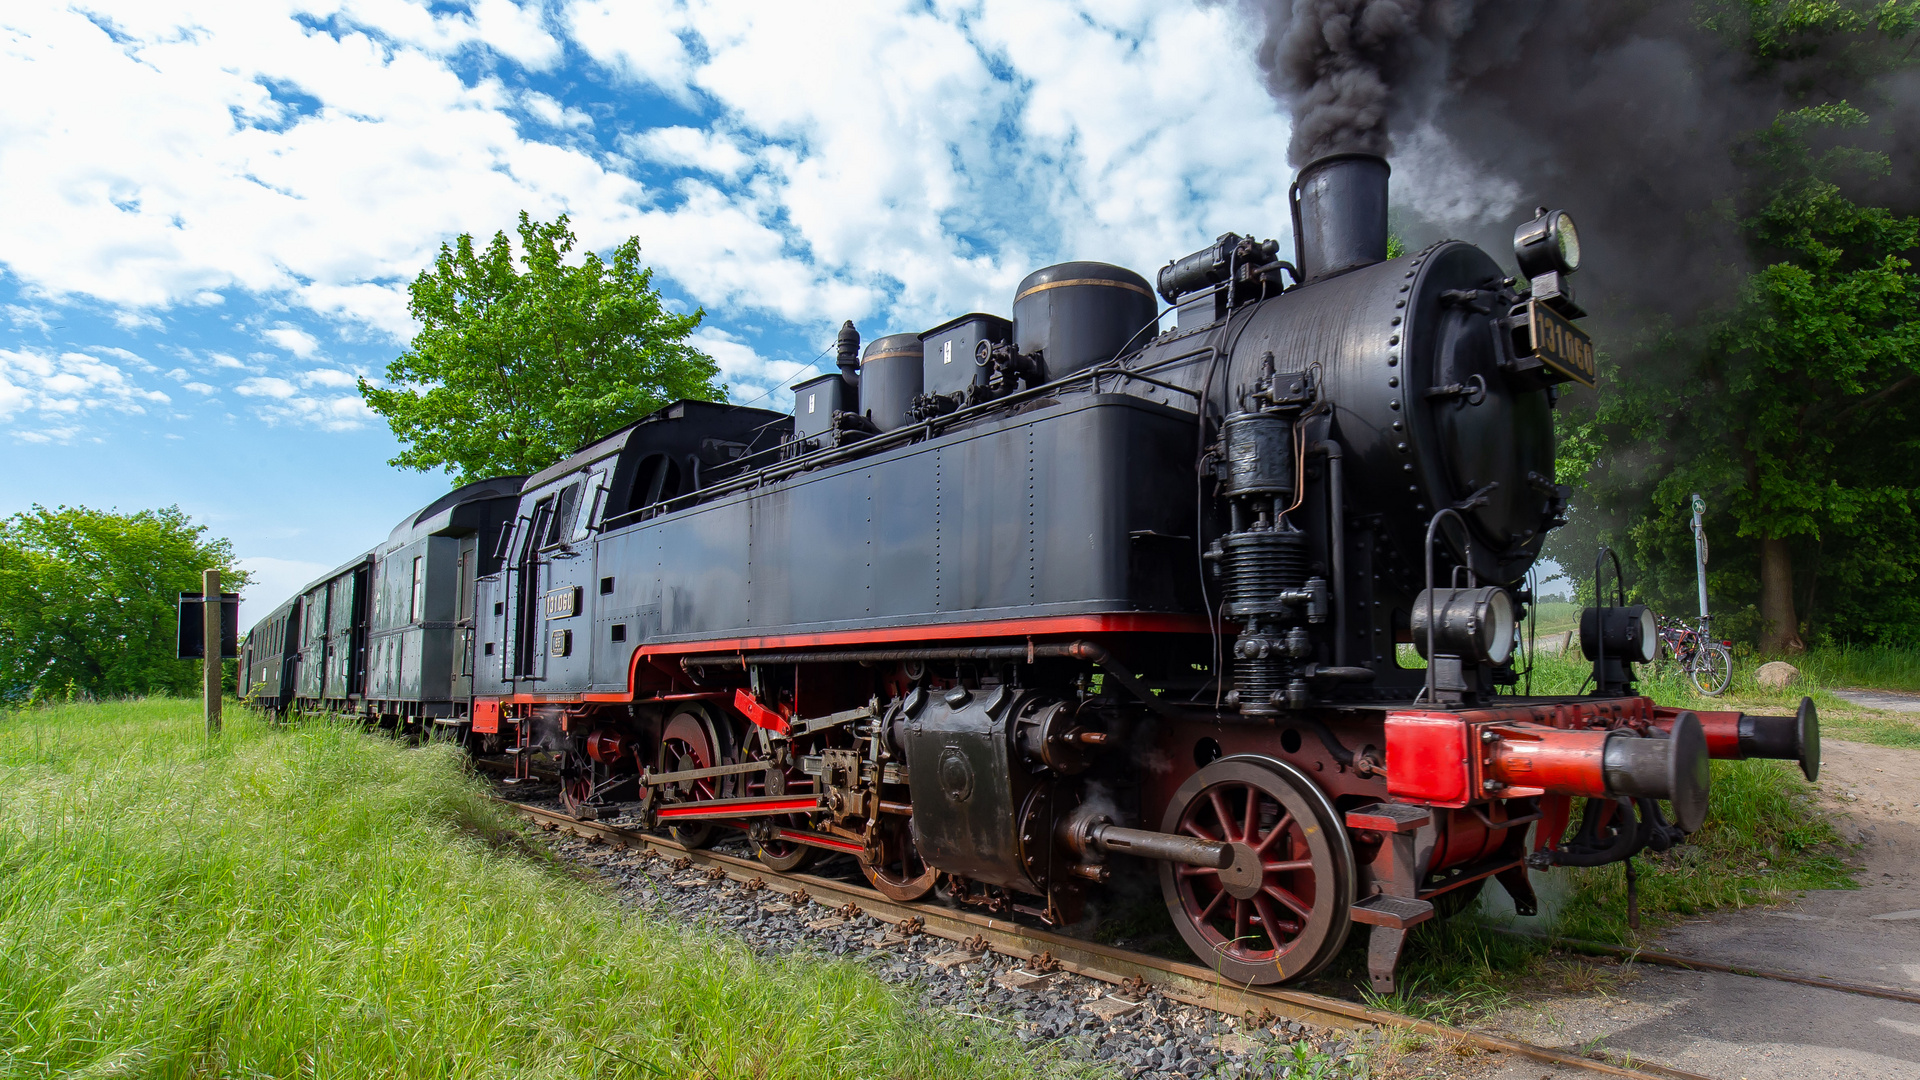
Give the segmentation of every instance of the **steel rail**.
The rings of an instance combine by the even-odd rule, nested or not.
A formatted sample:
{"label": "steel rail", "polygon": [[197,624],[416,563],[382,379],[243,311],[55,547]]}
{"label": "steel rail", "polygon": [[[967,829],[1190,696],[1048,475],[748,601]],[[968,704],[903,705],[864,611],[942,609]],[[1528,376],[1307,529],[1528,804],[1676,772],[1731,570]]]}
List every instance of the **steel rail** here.
{"label": "steel rail", "polygon": [[1611,956],[1638,962],[1691,970],[1696,970],[1778,981],[1915,1004],[1920,1004],[1920,993],[1848,981],[1826,976],[1810,975],[1715,961],[1657,950],[1616,945],[1579,939],[1562,938],[1516,930],[1501,931],[1512,936],[1531,938],[1581,953]]}
{"label": "steel rail", "polygon": [[1241,1017],[1260,1012],[1325,1029],[1353,1029],[1364,1026],[1397,1028],[1561,1066],[1631,1080],[1712,1080],[1701,1074],[1648,1062],[1624,1066],[1546,1047],[1400,1015],[1332,997],[1295,990],[1233,983],[1198,965],[1131,952],[1018,924],[1012,920],[943,906],[896,902],[865,886],[804,873],[777,874],[754,860],[684,846],[666,838],[503,799],[502,803],[548,830],[611,843],[618,849],[647,849],[689,859],[693,866],[718,868],[735,881],[757,880],[775,892],[789,895],[798,889],[831,906],[853,903],[861,912],[892,920],[921,919],[923,933],[958,942],[983,940],[991,950],[1016,959],[1033,960],[1045,955],[1071,973],[1114,984],[1147,982],[1169,998],[1213,1011]]}

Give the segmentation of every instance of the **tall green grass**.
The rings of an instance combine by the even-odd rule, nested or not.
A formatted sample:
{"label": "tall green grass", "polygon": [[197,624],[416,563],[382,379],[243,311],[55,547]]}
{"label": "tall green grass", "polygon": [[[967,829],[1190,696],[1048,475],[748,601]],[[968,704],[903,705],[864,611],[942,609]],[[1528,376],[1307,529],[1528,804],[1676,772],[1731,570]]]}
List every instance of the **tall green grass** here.
{"label": "tall green grass", "polygon": [[279,1077],[919,1077],[1032,1075],[1010,1041],[930,1020],[858,966],[803,958],[770,959],[655,916],[635,913],[525,845],[520,826],[488,802],[451,747],[409,750],[346,725],[315,722],[289,728],[231,718],[225,735],[209,746],[191,702],[142,701],[0,713],[0,1076]]}
{"label": "tall green grass", "polygon": [[[1841,856],[1841,841],[1795,764],[1769,760],[1713,761],[1709,813],[1704,824],[1684,844],[1664,853],[1648,852],[1636,858],[1640,907],[1643,919],[1657,925],[1675,917],[1723,908],[1775,903],[1800,890],[1853,888],[1854,882]],[[1625,869],[1615,865],[1570,872],[1571,893],[1557,914],[1555,932],[1568,937],[1615,942],[1633,940],[1627,924]]]}
{"label": "tall green grass", "polygon": [[1830,646],[1813,649],[1791,660],[1815,686],[1830,688],[1864,688],[1903,691],[1920,691],[1920,650],[1875,646]]}

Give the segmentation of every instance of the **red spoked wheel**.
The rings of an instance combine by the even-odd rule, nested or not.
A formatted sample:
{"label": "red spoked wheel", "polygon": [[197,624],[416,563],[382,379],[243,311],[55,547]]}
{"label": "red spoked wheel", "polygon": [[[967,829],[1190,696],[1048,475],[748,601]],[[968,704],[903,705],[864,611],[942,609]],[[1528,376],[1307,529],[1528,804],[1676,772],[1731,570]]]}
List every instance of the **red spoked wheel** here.
{"label": "red spoked wheel", "polygon": [[1348,935],[1355,890],[1354,858],[1339,816],[1326,795],[1289,764],[1266,758],[1226,758],[1206,766],[1182,784],[1166,809],[1161,830],[1233,845],[1233,864],[1224,870],[1161,863],[1162,893],[1179,931],[1201,961],[1237,983],[1268,984],[1301,979],[1318,971],[1338,954]]}
{"label": "red spoked wheel", "polygon": [[[723,752],[719,734],[706,716],[687,709],[671,717],[662,732],[658,771],[663,773],[708,768],[721,763]],[[708,777],[663,785],[659,788],[664,804],[705,801],[732,796],[733,777]],[[693,848],[703,847],[711,841],[715,829],[711,821],[669,825],[668,832],[676,841]]]}
{"label": "red spoked wheel", "polygon": [[[752,845],[755,857],[775,873],[788,873],[802,869],[811,864],[819,853],[819,848],[776,837],[754,839]],[[791,793],[808,793],[814,790],[815,779],[797,769],[771,770],[763,774],[747,774],[746,791],[747,796],[775,797]],[[802,814],[786,814],[764,819],[771,828],[784,827],[800,829],[809,828],[809,816]]]}
{"label": "red spoked wheel", "polygon": [[921,899],[933,890],[938,874],[937,870],[925,862],[919,854],[913,838],[910,817],[898,815],[882,815],[875,828],[878,834],[876,861],[869,863],[862,859],[861,870],[875,889],[896,902],[910,902]]}
{"label": "red spoked wheel", "polygon": [[593,764],[591,760],[570,751],[565,756],[560,781],[560,800],[566,813],[577,818],[582,817],[583,809],[590,803],[593,793]]}

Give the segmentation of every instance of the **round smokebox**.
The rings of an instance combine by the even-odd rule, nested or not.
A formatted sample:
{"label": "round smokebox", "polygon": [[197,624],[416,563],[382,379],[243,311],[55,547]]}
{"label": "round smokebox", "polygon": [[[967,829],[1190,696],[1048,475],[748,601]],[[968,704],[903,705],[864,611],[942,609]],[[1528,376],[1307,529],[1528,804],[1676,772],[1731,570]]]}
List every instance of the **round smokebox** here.
{"label": "round smokebox", "polygon": [[1045,380],[1049,381],[1112,359],[1124,349],[1140,346],[1154,337],[1159,305],[1147,280],[1131,270],[1100,262],[1069,262],[1034,271],[1019,284],[1013,306],[1013,324],[1016,346],[1022,354],[1041,353]]}
{"label": "round smokebox", "polygon": [[883,432],[904,426],[910,421],[909,408],[914,398],[922,392],[924,347],[917,334],[894,334],[877,339],[869,345],[860,363],[860,398],[865,415]]}

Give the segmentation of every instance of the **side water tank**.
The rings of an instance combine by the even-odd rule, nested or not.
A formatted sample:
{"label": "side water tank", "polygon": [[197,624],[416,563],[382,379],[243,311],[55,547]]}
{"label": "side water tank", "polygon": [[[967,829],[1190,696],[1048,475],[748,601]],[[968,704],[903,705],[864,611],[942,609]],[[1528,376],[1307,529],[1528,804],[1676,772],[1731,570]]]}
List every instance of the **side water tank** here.
{"label": "side water tank", "polygon": [[1041,353],[1045,379],[1050,381],[1110,359],[1153,338],[1159,303],[1145,278],[1125,268],[1098,262],[1069,262],[1034,271],[1019,284],[1012,308],[1016,348],[1023,354]]}
{"label": "side water tank", "polygon": [[877,339],[869,345],[860,363],[860,398],[864,413],[882,432],[905,426],[910,420],[909,409],[914,398],[923,392],[923,344],[917,334],[894,334]]}

